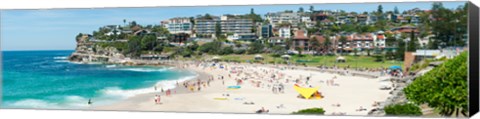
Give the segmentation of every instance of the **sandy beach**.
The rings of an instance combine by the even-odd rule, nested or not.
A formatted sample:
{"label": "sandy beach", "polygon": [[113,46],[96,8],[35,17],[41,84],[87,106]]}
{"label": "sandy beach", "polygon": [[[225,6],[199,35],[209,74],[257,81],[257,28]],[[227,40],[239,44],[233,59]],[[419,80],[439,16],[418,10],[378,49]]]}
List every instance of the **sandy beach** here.
{"label": "sandy beach", "polygon": [[[336,73],[306,70],[299,68],[293,69],[282,66],[271,66],[256,64],[217,63],[213,66],[212,62],[191,62],[182,64],[175,64],[177,68],[182,68],[188,70],[193,70],[199,74],[197,78],[186,82],[179,82],[178,86],[172,90],[172,94],[167,97],[165,92],[158,91],[153,93],[140,94],[114,104],[92,107],[92,110],[113,110],[136,111],[153,111],[176,112],[213,112],[236,113],[253,113],[263,107],[268,110],[270,114],[289,114],[298,110],[317,107],[321,107],[326,111],[324,115],[367,115],[369,111],[376,108],[373,104],[376,102],[384,102],[390,95],[390,90],[379,90],[385,83],[384,79],[389,79],[388,75],[375,78],[347,75],[341,75]],[[299,94],[294,88],[295,84],[304,87],[317,87],[323,98],[319,99],[306,99],[298,98]],[[154,95],[161,95],[161,104],[154,104]],[[236,89],[226,88],[229,86],[236,86],[241,81],[240,88]],[[281,91],[273,90],[273,87],[279,87],[283,87]],[[192,84],[197,84],[193,90],[189,90]],[[201,91],[197,90],[199,84],[201,84]],[[186,89],[185,84],[191,85]],[[365,110],[359,111],[360,107]]]}

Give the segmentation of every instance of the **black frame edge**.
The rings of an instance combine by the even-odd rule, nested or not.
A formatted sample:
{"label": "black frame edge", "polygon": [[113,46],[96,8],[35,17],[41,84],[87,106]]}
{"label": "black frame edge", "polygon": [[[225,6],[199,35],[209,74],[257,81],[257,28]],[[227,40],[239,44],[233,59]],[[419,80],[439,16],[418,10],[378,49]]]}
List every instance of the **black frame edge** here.
{"label": "black frame edge", "polygon": [[469,117],[470,117],[476,114],[479,110],[479,90],[480,92],[479,85],[479,52],[479,8],[475,4],[470,1],[468,5],[468,22],[469,52],[469,77],[468,81],[469,91]]}

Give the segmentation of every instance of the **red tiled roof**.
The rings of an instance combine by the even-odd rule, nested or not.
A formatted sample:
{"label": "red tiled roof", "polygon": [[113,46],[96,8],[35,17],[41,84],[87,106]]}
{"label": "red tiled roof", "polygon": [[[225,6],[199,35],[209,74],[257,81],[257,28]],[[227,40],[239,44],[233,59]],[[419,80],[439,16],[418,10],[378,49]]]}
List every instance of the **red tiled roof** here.
{"label": "red tiled roof", "polygon": [[309,38],[303,34],[306,32],[303,30],[297,30],[295,35],[293,39],[296,40],[303,40],[307,39],[308,41]]}
{"label": "red tiled roof", "polygon": [[325,37],[320,35],[314,35],[313,37],[321,43],[325,42]]}
{"label": "red tiled roof", "polygon": [[377,39],[385,39],[385,36],[383,35],[377,35]]}

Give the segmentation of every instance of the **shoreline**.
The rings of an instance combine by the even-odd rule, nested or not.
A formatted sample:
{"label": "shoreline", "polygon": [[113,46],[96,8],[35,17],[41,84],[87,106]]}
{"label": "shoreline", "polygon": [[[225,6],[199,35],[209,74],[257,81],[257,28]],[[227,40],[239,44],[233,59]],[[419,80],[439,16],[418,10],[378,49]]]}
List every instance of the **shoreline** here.
{"label": "shoreline", "polygon": [[[339,72],[313,70],[309,70],[310,67],[303,68],[296,66],[290,66],[255,64],[229,63],[221,62],[217,64],[224,64],[224,69],[208,67],[198,67],[213,62],[183,61],[162,65],[175,67],[179,69],[193,71],[198,74],[198,78],[187,81],[194,81],[199,79],[202,81],[208,81],[213,76],[212,84],[198,92],[191,92],[186,88],[182,87],[181,83],[172,90],[172,96],[165,96],[165,93],[159,92],[140,94],[112,104],[100,106],[95,106],[88,109],[95,110],[118,111],[148,111],[181,112],[240,113],[254,113],[254,111],[262,107],[270,109],[272,114],[289,114],[300,109],[310,108],[319,106],[327,110],[326,115],[336,115],[340,114],[355,115],[368,115],[368,111],[362,111],[358,112],[353,111],[360,106],[370,110],[376,108],[371,106],[374,102],[384,102],[390,97],[389,90],[378,90],[379,85],[378,81],[387,77],[376,78],[367,76],[365,77],[338,74]],[[315,100],[308,100],[295,98],[299,94],[294,91],[292,86],[294,78],[303,81],[306,75],[314,75],[312,79],[315,85],[320,85],[320,92],[326,96],[325,99]],[[252,74],[246,75],[246,72],[253,73],[263,72],[268,74],[275,73],[284,75],[284,79],[278,79],[278,82],[287,84],[284,94],[276,94],[271,92],[271,86],[276,83],[263,82],[268,79],[255,79]],[[246,77],[252,78],[246,80],[241,89],[235,90],[227,90],[225,86],[235,85],[237,78],[244,78]],[[342,79],[337,79],[340,85],[349,85],[350,88],[342,86],[325,86],[326,79],[320,77],[338,77]],[[241,66],[244,70],[242,74],[238,73],[231,77],[230,76],[232,69]],[[161,94],[161,100],[162,104],[155,105],[153,99],[156,94]],[[366,98],[361,95],[356,96],[352,95],[348,95],[349,91],[360,91],[365,94]],[[353,97],[369,102],[358,104],[346,97]],[[250,81],[262,81],[262,86],[258,87],[251,86]],[[358,90],[362,84],[373,88]],[[278,105],[291,107],[291,109],[283,109],[279,108],[275,109]],[[255,102],[255,105],[246,105],[241,102]],[[225,101],[215,100],[221,97],[229,98]],[[260,74],[254,74],[258,78],[267,77]],[[333,104],[342,104],[342,107],[332,107]],[[219,76],[226,76],[225,80],[219,80]],[[228,93],[231,97],[221,96]],[[319,103],[315,106],[307,103]],[[271,98],[271,102],[264,100]],[[288,84],[284,80],[290,80]],[[338,100],[345,100],[343,103]],[[357,106],[348,106],[350,105],[359,105]],[[334,109],[336,108],[344,108],[342,109]],[[334,93],[341,93],[340,95]]]}

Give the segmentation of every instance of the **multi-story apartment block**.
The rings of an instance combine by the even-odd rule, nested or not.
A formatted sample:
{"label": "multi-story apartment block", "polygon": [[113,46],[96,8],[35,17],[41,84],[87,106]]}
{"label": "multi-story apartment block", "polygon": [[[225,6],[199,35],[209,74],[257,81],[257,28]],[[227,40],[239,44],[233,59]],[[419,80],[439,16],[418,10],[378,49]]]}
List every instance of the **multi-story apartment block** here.
{"label": "multi-story apartment block", "polygon": [[194,25],[195,32],[197,35],[197,37],[212,37],[215,33],[215,27],[220,21],[220,17],[214,16],[200,16],[195,19],[195,27]]}
{"label": "multi-story apartment block", "polygon": [[190,20],[189,18],[183,17],[179,17],[177,18],[173,18],[163,21],[161,21],[162,26],[166,28],[170,33],[175,34],[181,33],[192,34],[192,31],[193,25]]}
{"label": "multi-story apartment block", "polygon": [[285,23],[289,23],[293,26],[291,27],[296,27],[301,21],[301,14],[303,13],[299,13],[291,11],[283,11],[285,12],[268,13],[265,15],[265,19],[269,21],[275,29],[280,24]]}
{"label": "multi-story apartment block", "polygon": [[356,50],[360,51],[368,49],[373,49],[375,46],[374,41],[375,43],[375,37],[373,33],[362,34],[358,34],[354,33],[355,34],[351,34],[343,35],[346,39],[343,43],[340,39],[342,36],[339,35],[334,37],[336,45],[335,45],[338,51],[349,52],[351,52],[356,49]]}
{"label": "multi-story apartment block", "polygon": [[370,49],[374,48],[374,38],[372,33],[367,33],[369,34],[353,34],[352,37],[352,42],[353,40],[352,44],[354,48],[361,50]]}
{"label": "multi-story apartment block", "polygon": [[254,28],[254,23],[252,19],[245,18],[241,18],[237,16],[229,15],[223,15],[225,16],[221,16],[221,27],[222,33],[252,33],[252,29]]}
{"label": "multi-story apartment block", "polygon": [[245,18],[241,16],[231,15],[224,15],[220,17],[214,16],[204,17],[199,17],[195,19],[196,24],[195,25],[195,31],[198,35],[203,36],[213,36],[216,32],[216,26],[220,24],[220,28],[221,34],[230,34],[229,39],[235,40],[240,39],[256,39],[256,34],[255,34],[253,29],[255,29],[256,28],[253,20],[251,19]]}
{"label": "multi-story apartment block", "polygon": [[253,20],[251,19],[245,18],[241,16],[229,15],[222,15],[221,18],[220,23],[221,21],[221,32],[225,34],[232,34],[230,38],[233,40],[236,40],[240,39],[245,40],[252,40],[257,38],[255,33],[254,30],[256,28]]}

